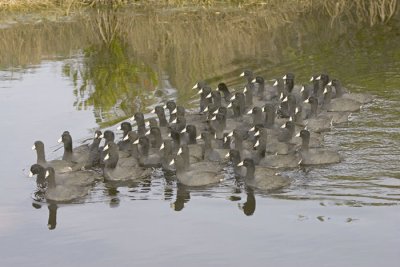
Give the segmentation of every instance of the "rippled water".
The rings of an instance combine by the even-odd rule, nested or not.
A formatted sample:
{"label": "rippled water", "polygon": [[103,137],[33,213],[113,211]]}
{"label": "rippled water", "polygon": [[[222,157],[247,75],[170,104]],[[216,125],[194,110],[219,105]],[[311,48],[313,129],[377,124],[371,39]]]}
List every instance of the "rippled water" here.
{"label": "rippled water", "polygon": [[[85,19],[79,22],[14,25],[0,31],[14,44],[18,42],[23,49],[15,54],[15,45],[3,47],[0,76],[0,107],[2,122],[0,137],[3,141],[0,156],[2,164],[0,218],[1,266],[34,266],[56,264],[60,266],[107,266],[111,264],[198,266],[210,265],[221,266],[241,264],[287,266],[299,265],[318,266],[397,266],[399,261],[400,183],[399,147],[400,143],[400,34],[398,17],[385,26],[361,27],[337,24],[332,27],[308,20],[273,30],[253,28],[244,32],[231,28],[236,15],[224,22],[216,14],[179,14],[177,21],[170,21],[161,14],[147,14],[133,18],[135,23],[125,35],[126,39],[104,46]],[[27,178],[28,167],[36,160],[30,146],[38,139],[45,141],[47,157],[52,158],[62,155],[56,142],[62,132],[68,129],[76,140],[82,141],[91,136],[94,129],[110,127],[139,110],[147,111],[157,102],[174,97],[182,104],[188,105],[195,99],[190,88],[197,80],[206,79],[214,86],[222,80],[239,89],[244,83],[237,75],[245,68],[250,68],[269,79],[290,71],[295,72],[298,83],[305,83],[311,75],[324,71],[342,80],[344,85],[352,90],[373,93],[377,98],[353,116],[348,123],[337,126],[325,136],[325,146],[339,151],[344,160],[340,164],[287,171],[294,180],[290,187],[274,192],[247,191],[239,180],[229,179],[218,185],[194,189],[177,184],[174,178],[155,170],[151,179],[123,187],[115,187],[101,183],[96,184],[88,197],[72,204],[53,205],[34,200],[35,181]],[[172,25],[165,23],[152,33],[148,29],[164,19]],[[180,25],[179,19],[186,21],[187,25]]]}

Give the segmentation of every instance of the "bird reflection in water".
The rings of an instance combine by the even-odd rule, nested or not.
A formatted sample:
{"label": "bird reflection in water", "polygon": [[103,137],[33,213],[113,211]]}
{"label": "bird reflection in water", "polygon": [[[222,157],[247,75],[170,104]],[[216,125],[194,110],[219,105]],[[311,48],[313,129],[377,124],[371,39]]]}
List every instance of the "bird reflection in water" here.
{"label": "bird reflection in water", "polygon": [[56,204],[52,203],[53,204],[49,204],[48,207],[49,212],[48,223],[47,225],[49,230],[54,230],[56,228],[57,222],[57,212],[58,206]]}
{"label": "bird reflection in water", "polygon": [[106,190],[107,195],[111,198],[110,199],[109,206],[112,208],[118,207],[120,203],[120,200],[118,196],[119,192],[117,188],[118,187],[107,187]]}
{"label": "bird reflection in water", "polygon": [[254,214],[256,207],[256,200],[254,194],[254,190],[251,188],[247,187],[246,189],[247,197],[246,202],[237,204],[239,207],[243,212],[246,216],[250,216]]}
{"label": "bird reflection in water", "polygon": [[32,199],[35,201],[32,204],[33,207],[38,208],[37,205],[39,205],[41,207],[38,203],[42,203],[46,202],[45,193],[46,192],[45,189],[37,188],[32,194]]}
{"label": "bird reflection in water", "polygon": [[175,183],[176,185],[176,180],[174,177],[174,173],[171,171],[162,171],[164,172],[163,174],[165,178],[164,193],[164,200],[172,200],[174,191]]}
{"label": "bird reflection in water", "polygon": [[190,192],[185,185],[183,185],[179,183],[177,183],[177,189],[176,198],[175,202],[171,203],[171,208],[172,208],[176,211],[180,211],[184,208],[185,204],[185,203],[189,202],[190,198]]}
{"label": "bird reflection in water", "polygon": [[[57,212],[58,206],[54,203],[50,203],[48,206],[49,213],[47,226],[49,230],[53,230],[56,228],[57,222]],[[32,204],[32,206],[36,209],[40,209],[42,208],[42,204],[35,201]]]}

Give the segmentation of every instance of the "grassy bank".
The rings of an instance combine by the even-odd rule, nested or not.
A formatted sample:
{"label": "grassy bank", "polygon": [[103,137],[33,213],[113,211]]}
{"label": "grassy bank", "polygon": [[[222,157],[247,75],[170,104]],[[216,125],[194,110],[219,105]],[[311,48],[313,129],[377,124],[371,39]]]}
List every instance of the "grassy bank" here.
{"label": "grassy bank", "polygon": [[55,11],[66,14],[77,11],[81,11],[86,9],[105,5],[112,8],[127,5],[137,5],[149,7],[170,7],[197,6],[195,7],[214,8],[224,6],[230,6],[262,12],[266,9],[274,9],[278,13],[294,10],[297,13],[316,11],[324,12],[333,21],[345,17],[348,19],[356,21],[367,21],[372,25],[379,22],[386,22],[393,16],[397,8],[397,0],[299,0],[202,0],[0,0],[0,11],[29,12],[33,10]]}

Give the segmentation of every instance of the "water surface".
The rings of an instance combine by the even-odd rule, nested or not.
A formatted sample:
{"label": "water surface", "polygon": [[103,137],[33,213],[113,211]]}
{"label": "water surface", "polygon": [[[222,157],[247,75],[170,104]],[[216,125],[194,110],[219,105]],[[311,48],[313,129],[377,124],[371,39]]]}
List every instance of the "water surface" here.
{"label": "water surface", "polygon": [[[399,237],[400,170],[399,166],[400,122],[400,24],[398,15],[386,25],[371,26],[324,22],[317,17],[309,17],[287,24],[255,16],[243,18],[243,14],[199,11],[183,12],[170,10],[164,11],[108,13],[65,21],[16,24],[1,28],[0,71],[0,102],[2,129],[0,137],[3,141],[0,159],[2,163],[0,217],[1,266],[40,266],[54,264],[58,266],[107,266],[114,264],[197,266],[211,265],[218,266],[249,264],[259,266],[271,265],[282,266],[304,265],[313,266],[397,266],[399,259]],[[324,71],[337,78],[352,91],[373,93],[377,98],[353,116],[348,123],[337,126],[325,136],[326,146],[339,152],[343,157],[343,163],[323,167],[293,170],[287,173],[295,180],[290,187],[274,192],[247,191],[241,183],[231,179],[219,185],[196,189],[184,187],[156,172],[152,178],[129,186],[116,188],[100,183],[96,184],[88,197],[71,204],[51,205],[34,200],[35,182],[27,177],[29,167],[35,160],[35,153],[31,149],[34,141],[39,139],[45,141],[47,158],[59,157],[62,153],[56,141],[64,130],[70,130],[76,144],[85,140],[98,128],[116,129],[116,124],[139,110],[147,112],[158,102],[173,99],[186,106],[195,107],[194,94],[190,89],[197,80],[206,79],[213,87],[223,80],[234,88],[241,88],[244,82],[238,76],[246,67],[269,80],[290,71],[295,73],[297,83],[306,83],[312,75]],[[108,25],[119,25],[119,30],[113,35],[99,34]]]}

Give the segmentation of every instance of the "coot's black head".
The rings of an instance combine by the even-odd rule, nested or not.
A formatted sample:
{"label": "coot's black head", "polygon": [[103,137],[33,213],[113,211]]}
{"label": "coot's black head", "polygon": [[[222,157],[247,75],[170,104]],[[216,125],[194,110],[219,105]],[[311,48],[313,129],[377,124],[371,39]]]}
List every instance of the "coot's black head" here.
{"label": "coot's black head", "polygon": [[111,142],[113,142],[115,140],[115,136],[113,131],[109,130],[106,130],[103,135],[103,136],[106,141],[106,143]]}
{"label": "coot's black head", "polygon": [[138,112],[134,114],[134,118],[136,122],[143,121],[144,121],[144,117],[143,113],[139,112]]}
{"label": "coot's black head", "polygon": [[36,150],[42,149],[43,151],[44,149],[44,143],[41,141],[35,141],[33,149],[34,148]]}
{"label": "coot's black head", "polygon": [[265,82],[263,77],[259,76],[257,76],[254,81],[255,82],[259,84],[264,84],[264,82]]}
{"label": "coot's black head", "polygon": [[300,131],[300,137],[303,138],[310,138],[310,132],[307,130],[304,129]]}
{"label": "coot's black head", "polygon": [[224,83],[219,83],[217,87],[217,90],[223,92],[229,92],[229,90],[226,84]]}
{"label": "coot's black head", "polygon": [[31,176],[39,174],[44,174],[45,170],[45,168],[38,164],[33,164],[30,169]]}

